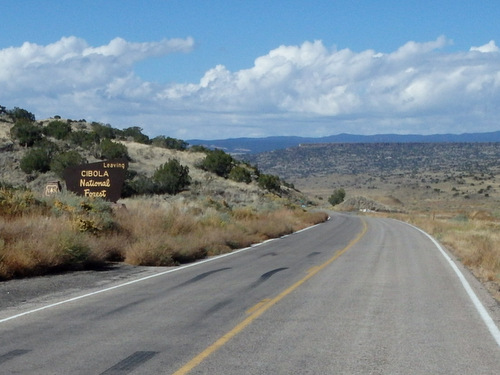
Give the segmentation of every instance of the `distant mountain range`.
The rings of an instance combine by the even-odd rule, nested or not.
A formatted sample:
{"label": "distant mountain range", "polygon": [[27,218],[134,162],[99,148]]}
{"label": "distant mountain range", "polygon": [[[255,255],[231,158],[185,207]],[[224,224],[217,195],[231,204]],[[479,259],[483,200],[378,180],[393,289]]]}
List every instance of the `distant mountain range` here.
{"label": "distant mountain range", "polygon": [[278,136],[262,138],[236,138],[213,140],[201,140],[197,139],[187,140],[190,145],[201,145],[210,148],[216,148],[221,149],[228,153],[235,154],[251,154],[299,146],[301,144],[328,143],[466,143],[489,142],[500,142],[500,131],[495,132],[481,133],[447,134],[421,135],[404,135],[394,134],[364,135],[342,134],[316,138],[308,137],[284,136]]}

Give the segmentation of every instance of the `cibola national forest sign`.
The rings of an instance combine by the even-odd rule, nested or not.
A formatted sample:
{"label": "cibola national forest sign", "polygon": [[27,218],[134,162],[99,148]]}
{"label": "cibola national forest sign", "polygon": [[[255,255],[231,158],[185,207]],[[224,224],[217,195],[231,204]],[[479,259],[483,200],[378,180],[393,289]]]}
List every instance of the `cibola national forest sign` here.
{"label": "cibola national forest sign", "polygon": [[67,189],[79,195],[87,197],[98,197],[115,203],[121,196],[122,187],[125,179],[128,166],[128,162],[125,160],[117,159],[69,167],[64,170],[64,177]]}

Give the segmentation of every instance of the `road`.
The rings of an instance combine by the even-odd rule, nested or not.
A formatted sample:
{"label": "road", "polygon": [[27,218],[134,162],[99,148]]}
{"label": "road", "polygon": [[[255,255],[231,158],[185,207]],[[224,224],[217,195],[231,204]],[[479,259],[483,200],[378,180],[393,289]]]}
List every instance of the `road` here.
{"label": "road", "polygon": [[[79,295],[68,300],[58,293],[58,303],[49,305],[30,305],[29,311],[20,307],[0,311],[0,374],[98,374],[113,375],[136,374],[500,374],[500,340],[495,335],[500,319],[500,308],[465,271],[466,279],[481,303],[479,311],[455,271],[432,240],[417,229],[395,220],[337,214],[328,222],[298,233],[223,257],[160,273],[105,290],[81,290]],[[491,320],[489,326],[480,313],[481,307]]]}

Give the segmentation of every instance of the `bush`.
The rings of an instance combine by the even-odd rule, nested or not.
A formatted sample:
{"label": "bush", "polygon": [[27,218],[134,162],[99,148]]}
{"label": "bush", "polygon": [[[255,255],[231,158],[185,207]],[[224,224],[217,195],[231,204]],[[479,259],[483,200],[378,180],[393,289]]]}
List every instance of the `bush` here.
{"label": "bush", "polygon": [[151,144],[156,147],[159,147],[169,149],[180,150],[182,151],[187,149],[188,143],[182,140],[169,137],[162,136],[158,136],[154,138],[153,137]]}
{"label": "bush", "polygon": [[157,192],[161,194],[167,193],[170,194],[176,194],[183,190],[186,187],[190,185],[191,179],[189,175],[189,168],[186,166],[182,166],[177,159],[169,159],[166,163],[160,166],[155,172],[152,179],[157,183]]}
{"label": "bush", "polygon": [[128,127],[130,128],[123,129],[121,132],[121,137],[125,138],[132,138],[134,142],[145,144],[151,144],[150,140],[148,136],[142,133],[143,128],[137,127]]}
{"label": "bush", "polygon": [[29,150],[25,156],[21,159],[20,163],[20,167],[22,171],[28,174],[36,171],[39,172],[44,173],[50,170],[50,154],[46,150],[39,148],[34,148]]}
{"label": "bush", "polygon": [[217,149],[209,152],[205,158],[200,164],[200,168],[206,171],[214,173],[221,177],[227,178],[234,164],[234,159],[228,154],[221,150]]}
{"label": "bush", "polygon": [[80,131],[71,132],[68,137],[69,142],[74,145],[83,147],[83,148],[87,149],[93,146],[98,144],[100,140],[99,136],[94,132],[88,132],[80,130]]}
{"label": "bush", "polygon": [[122,189],[122,197],[130,197],[136,195],[149,195],[157,193],[157,185],[153,179],[143,175],[138,175],[133,178],[126,180]]}
{"label": "bush", "polygon": [[14,107],[14,109],[10,110],[7,111],[7,113],[14,121],[21,120],[26,120],[29,122],[34,122],[36,119],[34,114],[24,109],[18,107]]}
{"label": "bush", "polygon": [[32,147],[34,144],[42,139],[42,131],[41,127],[36,125],[28,119],[19,119],[11,129],[10,132],[12,138],[17,140],[21,146]]}
{"label": "bush", "polygon": [[208,154],[212,151],[210,149],[204,146],[200,145],[194,145],[189,148],[190,153],[191,152],[201,152],[207,154]]}
{"label": "bush", "polygon": [[104,139],[100,144],[100,158],[103,159],[121,159],[121,158],[125,159],[130,160],[127,147],[123,144],[114,142],[109,139]]}
{"label": "bush", "polygon": [[334,206],[344,201],[345,196],[346,194],[344,189],[340,188],[341,189],[336,189],[333,193],[328,199],[329,203]]}
{"label": "bush", "polygon": [[112,139],[116,138],[115,129],[114,129],[108,124],[104,125],[96,122],[92,122],[91,125],[92,131],[96,134],[99,139],[106,139],[104,138]]}
{"label": "bush", "polygon": [[86,163],[88,161],[76,151],[68,151],[55,155],[50,163],[50,170],[57,174],[61,178],[63,177],[63,173],[66,168],[71,166],[75,166]]}
{"label": "bush", "polygon": [[46,207],[45,203],[35,197],[32,191],[21,189],[16,189],[6,186],[0,186],[0,217],[10,218],[26,214],[39,213],[44,211]]}
{"label": "bush", "polygon": [[261,174],[258,179],[258,183],[260,187],[269,191],[279,193],[281,190],[281,183],[279,177],[272,175],[265,174]]}
{"label": "bush", "polygon": [[230,173],[229,174],[228,178],[237,182],[243,182],[249,184],[252,180],[251,174],[250,172],[247,168],[240,166],[236,166],[232,168]]}
{"label": "bush", "polygon": [[65,122],[55,120],[48,123],[48,125],[44,128],[43,129],[43,133],[48,136],[53,137],[60,140],[64,139],[70,134],[72,130],[71,125]]}

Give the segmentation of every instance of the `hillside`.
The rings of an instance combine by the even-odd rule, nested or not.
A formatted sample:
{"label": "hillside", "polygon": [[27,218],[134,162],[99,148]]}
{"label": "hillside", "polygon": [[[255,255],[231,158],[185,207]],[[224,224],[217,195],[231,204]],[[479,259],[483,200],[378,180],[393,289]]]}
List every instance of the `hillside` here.
{"label": "hillside", "polygon": [[[130,140],[115,141],[126,146],[130,157],[129,170],[135,174],[151,177],[157,168],[171,159],[177,159],[181,165],[188,167],[192,182],[189,188],[177,196],[163,197],[167,199],[196,199],[201,194],[205,196],[217,197],[237,205],[246,205],[265,204],[267,192],[258,186],[256,182],[248,183],[239,183],[198,168],[197,164],[207,155],[202,152],[183,151],[153,146],[149,144],[138,143]],[[0,163],[2,167],[0,171],[0,182],[10,184],[14,186],[24,186],[38,192],[43,192],[46,184],[51,181],[60,181],[64,185],[64,181],[52,172],[27,174],[20,169],[20,162],[24,155],[28,152],[29,148],[21,146],[11,139],[10,132],[14,122],[4,114],[0,118]],[[83,121],[74,121],[66,119],[57,119],[60,121],[71,124],[73,131],[90,131],[90,124]],[[295,190],[282,186],[282,193],[294,201],[301,202],[305,200],[304,196]],[[90,163],[98,161],[94,154],[94,150],[82,147],[72,148],[79,152]],[[68,150],[68,146],[65,142],[51,139],[55,143],[63,150]],[[41,126],[45,126],[55,119],[47,119],[36,122]]]}
{"label": "hillside", "polygon": [[438,209],[444,207],[457,210],[470,206],[477,208],[487,208],[500,214],[500,143],[342,143],[340,144],[314,144],[252,155],[244,155],[244,159],[259,166],[266,173],[275,174],[294,184],[298,189],[324,200],[337,188],[344,188],[349,196],[360,195],[370,197],[399,208]]}

